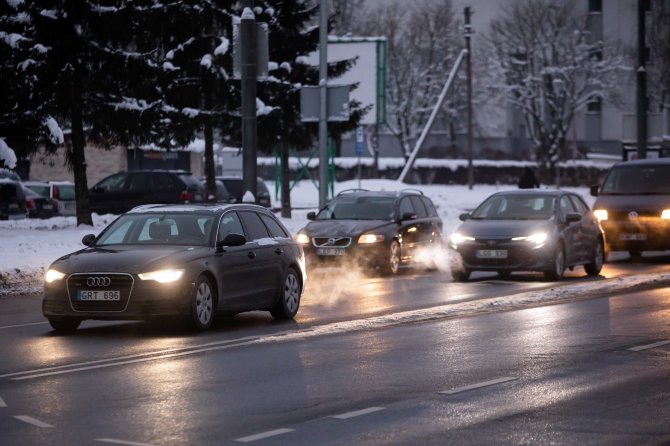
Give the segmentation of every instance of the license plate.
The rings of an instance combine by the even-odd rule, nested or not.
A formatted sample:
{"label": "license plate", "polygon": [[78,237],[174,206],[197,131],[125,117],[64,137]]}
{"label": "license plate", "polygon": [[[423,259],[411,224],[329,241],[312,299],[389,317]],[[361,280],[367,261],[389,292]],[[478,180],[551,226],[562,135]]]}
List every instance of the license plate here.
{"label": "license plate", "polygon": [[75,209],[75,203],[73,202],[69,202],[64,204],[64,209],[68,210],[72,210]]}
{"label": "license plate", "polygon": [[506,259],[508,255],[508,250],[477,250],[476,254],[477,258],[484,259]]}
{"label": "license plate", "polygon": [[317,248],[317,255],[334,256],[340,256],[344,255],[345,251],[343,248]]}
{"label": "license plate", "polygon": [[9,203],[8,208],[11,209],[17,209],[19,208],[18,204],[14,203]]}
{"label": "license plate", "polygon": [[642,241],[646,240],[646,234],[634,233],[636,234],[620,234],[619,238],[623,241]]}
{"label": "license plate", "polygon": [[44,209],[50,210],[53,209],[53,206],[49,204],[45,204],[41,207]]}
{"label": "license plate", "polygon": [[82,301],[120,301],[121,298],[119,290],[77,290],[77,300]]}

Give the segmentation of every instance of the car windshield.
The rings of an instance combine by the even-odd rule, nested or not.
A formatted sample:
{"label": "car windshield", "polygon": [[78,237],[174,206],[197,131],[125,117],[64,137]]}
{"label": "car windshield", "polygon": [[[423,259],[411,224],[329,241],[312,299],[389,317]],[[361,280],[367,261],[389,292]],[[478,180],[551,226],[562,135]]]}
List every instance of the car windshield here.
{"label": "car windshield", "polygon": [[340,196],[331,201],[325,208],[320,211],[316,217],[317,220],[339,219],[356,220],[393,220],[395,215],[394,206],[396,199],[392,197],[358,196]]}
{"label": "car windshield", "polygon": [[600,192],[602,194],[670,194],[670,165],[620,165],[612,168],[606,178]]}
{"label": "car windshield", "polygon": [[104,230],[99,239],[95,242],[95,246],[122,245],[175,245],[208,246],[212,227],[216,217],[212,214],[182,213],[169,213],[125,214],[120,217]]}
{"label": "car windshield", "polygon": [[75,200],[75,189],[74,185],[68,184],[52,184],[53,188],[54,198],[61,200]]}
{"label": "car windshield", "polygon": [[488,198],[476,209],[471,214],[471,219],[486,220],[549,220],[554,214],[555,197],[551,195],[543,195],[497,194]]}

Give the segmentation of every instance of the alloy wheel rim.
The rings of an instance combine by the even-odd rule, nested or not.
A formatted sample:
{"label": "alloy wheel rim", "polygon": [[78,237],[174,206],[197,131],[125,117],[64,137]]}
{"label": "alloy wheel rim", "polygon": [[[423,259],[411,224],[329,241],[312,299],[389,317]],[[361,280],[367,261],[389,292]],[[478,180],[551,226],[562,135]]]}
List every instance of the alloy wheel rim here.
{"label": "alloy wheel rim", "polygon": [[284,288],[284,298],[287,310],[292,313],[296,311],[299,303],[300,287],[297,278],[294,274],[289,274],[286,278]]}
{"label": "alloy wheel rim", "polygon": [[212,295],[210,287],[207,283],[201,283],[197,290],[196,299],[196,313],[199,321],[203,324],[207,324],[211,318],[212,312]]}
{"label": "alloy wheel rim", "polygon": [[394,242],[391,246],[390,261],[389,259],[390,267],[391,271],[395,273],[398,269],[399,261],[399,248],[398,244]]}

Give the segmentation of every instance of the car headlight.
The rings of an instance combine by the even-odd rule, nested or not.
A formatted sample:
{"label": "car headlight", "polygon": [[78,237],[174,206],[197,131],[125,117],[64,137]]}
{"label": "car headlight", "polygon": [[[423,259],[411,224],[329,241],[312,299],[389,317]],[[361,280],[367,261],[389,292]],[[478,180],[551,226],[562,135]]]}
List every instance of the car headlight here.
{"label": "car headlight", "polygon": [[475,239],[474,237],[468,236],[463,235],[459,233],[452,233],[450,237],[452,244],[457,245],[462,243],[466,241],[474,241]]}
{"label": "car headlight", "polygon": [[303,233],[298,233],[295,238],[298,243],[303,244],[309,244],[310,242],[310,238],[307,234]]}
{"label": "car headlight", "polygon": [[57,280],[60,280],[65,277],[65,274],[56,270],[52,269],[50,269],[46,272],[45,276],[45,280],[47,283],[51,283]]}
{"label": "car headlight", "polygon": [[536,245],[535,248],[539,248],[544,244],[548,237],[548,233],[541,232],[539,233],[535,233],[528,236],[514,237],[511,241],[525,241],[530,243]]}
{"label": "car headlight", "polygon": [[661,219],[666,220],[670,220],[670,209],[666,209],[662,211],[661,215]]}
{"label": "car headlight", "polygon": [[360,244],[368,244],[373,243],[380,242],[384,240],[384,236],[383,235],[373,234],[363,234],[359,237],[358,242]]}
{"label": "car headlight", "polygon": [[176,281],[180,279],[184,273],[184,269],[167,269],[165,270],[158,270],[156,271],[138,274],[139,278],[143,280],[153,280],[160,283],[168,283]]}
{"label": "car headlight", "polygon": [[[597,220],[600,221],[608,220],[608,211],[604,209],[597,209],[592,212]],[[670,218],[670,214],[669,213],[668,218]]]}

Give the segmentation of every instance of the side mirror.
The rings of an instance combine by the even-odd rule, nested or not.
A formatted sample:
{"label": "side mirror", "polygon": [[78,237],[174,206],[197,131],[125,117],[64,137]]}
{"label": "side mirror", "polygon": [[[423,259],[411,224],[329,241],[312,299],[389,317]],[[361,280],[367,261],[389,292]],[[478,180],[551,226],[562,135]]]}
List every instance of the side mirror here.
{"label": "side mirror", "polygon": [[400,221],[413,220],[417,219],[417,218],[416,214],[408,212],[406,212],[401,216]]}
{"label": "side mirror", "polygon": [[226,235],[223,240],[217,241],[216,246],[220,251],[224,247],[230,247],[241,246],[247,243],[247,239],[244,235],[236,233],[231,233]]}
{"label": "side mirror", "polygon": [[307,218],[309,220],[314,220],[316,217],[316,213],[313,211],[309,212],[308,211]]}
{"label": "side mirror", "polygon": [[590,195],[595,197],[598,196],[599,192],[599,186],[597,185],[592,185],[590,188]]}
{"label": "side mirror", "polygon": [[468,213],[463,213],[459,215],[459,220],[461,221],[465,221],[469,219],[470,218],[470,214]]}
{"label": "side mirror", "polygon": [[566,215],[566,221],[569,225],[569,223],[577,222],[581,221],[582,217],[581,214],[572,212],[571,212]]}
{"label": "side mirror", "polygon": [[87,234],[82,238],[82,242],[85,246],[89,246],[92,244],[96,237],[94,234]]}

